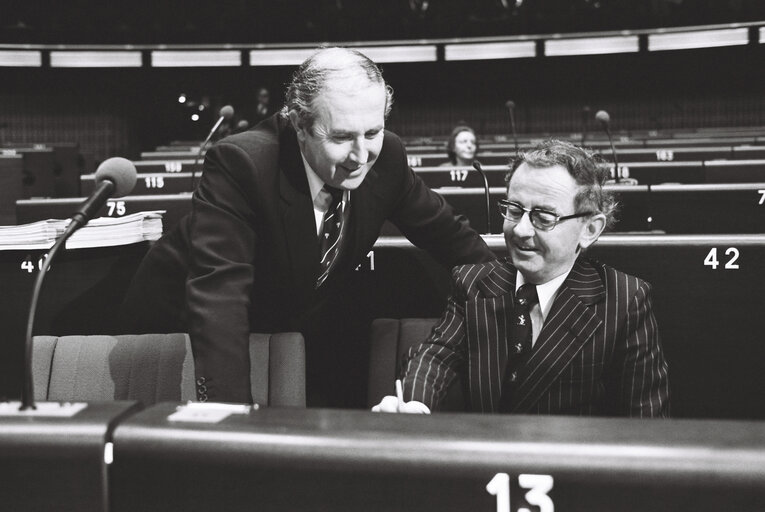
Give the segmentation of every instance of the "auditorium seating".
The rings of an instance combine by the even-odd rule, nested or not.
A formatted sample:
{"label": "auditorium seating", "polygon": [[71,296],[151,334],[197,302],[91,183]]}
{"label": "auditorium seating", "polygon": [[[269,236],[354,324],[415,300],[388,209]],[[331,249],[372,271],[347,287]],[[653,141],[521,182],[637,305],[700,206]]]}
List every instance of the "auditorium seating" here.
{"label": "auditorium seating", "polygon": [[[614,228],[617,232],[649,231],[656,230],[672,234],[714,234],[737,233],[761,233],[765,222],[765,209],[762,202],[765,195],[765,182],[759,183],[715,184],[663,184],[649,187],[644,185],[635,186],[614,184],[608,186],[616,195],[620,205],[617,215],[619,221]],[[485,233],[486,223],[486,208],[483,188],[468,188],[444,187],[437,190],[456,211],[465,215],[477,230]],[[505,187],[492,187],[490,193],[491,233],[499,233],[502,229],[502,219],[495,203],[506,196]],[[383,235],[396,235],[399,231],[389,223],[383,229]]]}
{"label": "auditorium seating", "polygon": [[23,197],[23,157],[20,155],[10,155],[0,154],[0,225],[12,225],[16,224],[16,217],[15,202]]}
{"label": "auditorium seating", "polygon": [[[37,336],[33,342],[33,372],[36,401],[89,401],[136,400],[148,406],[163,401],[188,401],[197,399],[193,362],[190,340],[186,334],[147,334],[141,335],[99,336]],[[266,406],[305,406],[305,352],[302,335],[296,333],[254,334],[250,335],[251,390],[254,402]]]}
{"label": "auditorium seating", "polygon": [[[88,157],[80,152],[79,144],[58,142],[29,143],[5,142],[1,144],[3,153],[14,153],[31,156],[25,156],[25,197],[78,197],[80,193],[80,174],[92,172],[92,163],[88,163]],[[45,156],[40,155],[41,151]]]}
{"label": "auditorium seating", "polygon": [[[761,203],[765,188],[765,182],[755,183],[702,184],[663,184],[652,186],[642,185],[636,186],[612,185],[622,206],[618,215],[620,221],[614,228],[621,232],[656,230],[678,234],[692,234],[757,233],[762,231],[765,209]],[[147,210],[165,210],[164,225],[165,232],[176,224],[190,209],[191,194],[182,192],[175,194],[166,193],[129,196],[108,201],[97,216],[117,216]],[[471,188],[443,187],[436,190],[459,212],[466,215],[476,229],[484,232],[486,224],[486,209],[483,188]],[[19,224],[51,218],[68,218],[76,209],[82,199],[69,198],[48,200],[19,200],[16,205],[16,213]],[[492,233],[501,232],[501,219],[495,203],[506,194],[504,186],[491,188]],[[191,180],[182,174],[177,177],[162,181],[163,186],[182,188]],[[398,234],[396,230],[389,226],[383,231],[384,235]],[[141,181],[142,188],[146,183],[147,177]],[[652,216],[651,225],[646,221]],[[437,171],[447,175],[449,171]]]}

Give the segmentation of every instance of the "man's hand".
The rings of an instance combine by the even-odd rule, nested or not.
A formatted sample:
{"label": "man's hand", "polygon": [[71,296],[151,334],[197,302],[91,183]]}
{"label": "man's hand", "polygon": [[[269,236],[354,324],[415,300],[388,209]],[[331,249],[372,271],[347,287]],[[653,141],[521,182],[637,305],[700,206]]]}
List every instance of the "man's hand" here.
{"label": "man's hand", "polygon": [[418,401],[400,402],[398,398],[394,396],[387,396],[382,399],[380,403],[376,405],[372,408],[372,412],[383,412],[394,413],[398,412],[402,413],[419,414],[430,414],[430,409],[424,404]]}

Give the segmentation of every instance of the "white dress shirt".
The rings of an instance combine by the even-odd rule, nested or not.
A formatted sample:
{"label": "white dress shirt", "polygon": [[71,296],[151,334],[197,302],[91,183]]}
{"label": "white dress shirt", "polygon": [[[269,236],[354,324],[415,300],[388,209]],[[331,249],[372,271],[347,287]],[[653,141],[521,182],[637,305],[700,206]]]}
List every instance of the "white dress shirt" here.
{"label": "white dress shirt", "polygon": [[[539,301],[530,309],[530,315],[532,326],[532,347],[533,347],[548,315],[558,291],[570,272],[570,269],[562,274],[543,284],[536,285],[536,289]],[[516,292],[525,283],[525,279],[522,273],[518,270],[516,282]]]}
{"label": "white dress shirt", "polygon": [[[324,190],[325,182],[315,173],[301,152],[301,157],[303,161],[309,186],[309,190],[313,205],[316,227],[316,232],[319,237],[322,233],[324,216],[331,206],[332,198],[331,194]],[[348,206],[350,198],[350,190],[343,190],[343,195],[342,200],[344,203],[344,209]]]}

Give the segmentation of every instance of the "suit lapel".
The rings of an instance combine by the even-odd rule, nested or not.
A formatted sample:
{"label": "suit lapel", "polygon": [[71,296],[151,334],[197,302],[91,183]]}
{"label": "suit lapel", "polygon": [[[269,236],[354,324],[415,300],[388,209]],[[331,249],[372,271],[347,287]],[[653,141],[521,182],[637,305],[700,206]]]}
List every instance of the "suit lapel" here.
{"label": "suit lapel", "polygon": [[487,412],[496,410],[499,399],[508,356],[508,329],[507,314],[512,308],[515,289],[516,271],[506,259],[476,266],[479,272],[472,278],[475,286],[468,284],[467,288],[475,290],[468,298],[465,311],[469,357],[469,378],[471,393],[471,402],[473,409]]}
{"label": "suit lapel", "polygon": [[584,259],[580,258],[559,290],[551,309],[528,360],[518,371],[518,379],[519,383],[512,411],[518,413],[528,412],[598,329],[602,325],[602,321],[595,313],[593,305],[605,299],[605,291],[602,280],[594,267]]}
{"label": "suit lapel", "polygon": [[291,273],[295,289],[306,292],[313,289],[313,285],[319,272],[319,248],[312,202],[304,166],[295,134],[291,127],[287,127],[282,133],[280,143],[280,212],[290,260]]}

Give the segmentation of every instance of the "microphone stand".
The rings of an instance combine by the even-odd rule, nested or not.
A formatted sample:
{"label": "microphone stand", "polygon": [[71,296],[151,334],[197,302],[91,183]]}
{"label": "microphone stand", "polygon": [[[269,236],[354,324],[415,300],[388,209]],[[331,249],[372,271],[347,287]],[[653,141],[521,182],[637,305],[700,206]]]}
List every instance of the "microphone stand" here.
{"label": "microphone stand", "polygon": [[22,390],[20,411],[37,409],[34,402],[34,388],[32,370],[32,366],[33,344],[32,345],[34,323],[37,306],[43,282],[51,263],[61,248],[78,228],[84,225],[72,219],[62,235],[54,244],[48,253],[38,274],[35,280],[27,321],[25,340],[24,378]]}
{"label": "microphone stand", "polygon": [[213,127],[204,141],[200,146],[192,167],[191,184],[191,190],[194,191],[196,186],[195,179],[196,173],[202,153],[207,145],[208,145],[212,137],[226,118],[226,116],[221,115]]}
{"label": "microphone stand", "polygon": [[485,198],[486,212],[486,234],[491,234],[490,219],[491,219],[490,208],[490,192],[489,187],[488,180],[485,174],[479,161],[474,160],[473,164],[473,168],[478,172],[483,179],[484,183]]}
{"label": "microphone stand", "polygon": [[509,110],[509,114],[511,126],[512,133],[513,137],[516,156],[519,154],[519,147],[516,129],[514,118],[514,106],[511,106],[507,109]]}
{"label": "microphone stand", "polygon": [[608,137],[611,149],[615,167],[615,183],[618,184],[620,183],[620,171],[617,154],[615,148],[610,130],[608,124],[604,123],[604,128]]}

